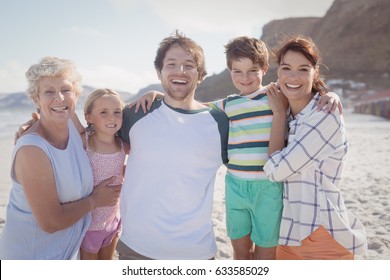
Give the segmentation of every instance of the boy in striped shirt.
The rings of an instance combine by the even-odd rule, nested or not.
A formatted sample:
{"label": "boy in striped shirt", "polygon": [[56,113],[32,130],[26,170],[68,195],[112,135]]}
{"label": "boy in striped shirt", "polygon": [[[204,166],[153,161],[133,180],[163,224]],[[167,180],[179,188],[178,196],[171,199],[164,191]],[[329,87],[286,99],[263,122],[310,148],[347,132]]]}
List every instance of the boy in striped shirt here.
{"label": "boy in striped shirt", "polygon": [[226,191],[226,219],[227,233],[232,243],[235,259],[275,259],[278,242],[281,217],[283,205],[282,197],[283,189],[283,183],[269,181],[263,171],[263,167],[268,158],[268,149],[273,116],[272,111],[268,103],[267,92],[266,88],[262,86],[262,78],[266,74],[269,65],[268,61],[269,55],[265,43],[258,39],[242,36],[231,40],[225,47],[227,63],[233,83],[240,93],[231,95],[223,99],[210,103],[210,107],[216,107],[225,112],[230,120],[229,130],[228,151],[229,162],[225,179]]}

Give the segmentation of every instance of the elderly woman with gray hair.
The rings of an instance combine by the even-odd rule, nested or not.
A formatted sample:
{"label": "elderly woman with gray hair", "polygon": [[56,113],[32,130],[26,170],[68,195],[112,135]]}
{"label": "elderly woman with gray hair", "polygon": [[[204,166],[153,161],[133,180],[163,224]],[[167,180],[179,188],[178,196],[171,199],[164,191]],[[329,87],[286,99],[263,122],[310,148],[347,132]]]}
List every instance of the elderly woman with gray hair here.
{"label": "elderly woman with gray hair", "polygon": [[91,221],[90,211],[98,207],[113,205],[119,200],[119,185],[114,188],[105,187],[112,182],[114,178],[110,178],[102,182],[97,188],[93,189],[93,180],[92,171],[79,134],[71,119],[74,113],[77,100],[81,93],[81,79],[73,62],[55,57],[45,57],[37,64],[30,67],[26,73],[28,84],[28,93],[35,104],[40,114],[40,119],[31,126],[17,141],[13,151],[11,172],[12,186],[6,213],[6,222],[0,240],[0,259],[78,259],[80,245]]}

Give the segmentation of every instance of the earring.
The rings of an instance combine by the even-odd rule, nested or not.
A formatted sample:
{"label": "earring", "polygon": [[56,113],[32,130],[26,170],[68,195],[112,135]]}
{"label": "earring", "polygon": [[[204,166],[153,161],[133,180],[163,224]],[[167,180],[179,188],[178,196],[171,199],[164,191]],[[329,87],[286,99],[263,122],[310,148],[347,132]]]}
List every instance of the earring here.
{"label": "earring", "polygon": [[86,129],[89,136],[93,135],[95,133],[95,129],[93,124],[92,123],[88,123],[87,129]]}

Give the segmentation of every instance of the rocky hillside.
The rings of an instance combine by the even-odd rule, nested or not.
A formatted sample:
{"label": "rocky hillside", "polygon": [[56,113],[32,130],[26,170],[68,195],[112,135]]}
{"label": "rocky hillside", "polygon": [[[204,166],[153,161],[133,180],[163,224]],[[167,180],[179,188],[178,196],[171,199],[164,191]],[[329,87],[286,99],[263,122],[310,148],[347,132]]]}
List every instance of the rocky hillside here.
{"label": "rocky hillside", "polygon": [[360,80],[369,84],[373,87],[389,87],[390,83],[388,78],[390,71],[390,1],[386,0],[336,0],[326,14],[317,24],[311,35],[318,44],[322,53],[325,64],[329,67],[332,77],[350,78],[356,80]]}
{"label": "rocky hillside", "polygon": [[321,18],[317,17],[305,17],[303,18],[291,18],[280,20],[274,20],[267,24],[263,28],[263,34],[261,38],[264,42],[266,42],[269,47],[273,47],[277,45],[280,35],[285,34],[306,34],[304,35],[312,34],[313,29]]}
{"label": "rocky hillside", "polygon": [[[302,34],[312,37],[317,44],[321,52],[324,64],[328,68],[323,68],[326,79],[349,79],[367,84],[370,89],[381,89],[390,87],[390,0],[335,0],[323,18],[292,18],[273,21],[264,26],[261,39],[271,48],[275,46],[282,34]],[[235,91],[230,80],[228,70],[207,79],[200,86],[197,93],[197,99],[204,101],[212,100],[223,97]],[[276,79],[275,66],[271,64],[271,68],[264,79],[264,84]]]}

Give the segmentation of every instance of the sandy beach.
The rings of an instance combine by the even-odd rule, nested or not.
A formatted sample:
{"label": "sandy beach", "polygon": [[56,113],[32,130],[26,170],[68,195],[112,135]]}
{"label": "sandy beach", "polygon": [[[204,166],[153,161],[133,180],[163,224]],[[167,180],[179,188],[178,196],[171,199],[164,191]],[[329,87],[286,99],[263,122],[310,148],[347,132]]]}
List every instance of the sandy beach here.
{"label": "sandy beach", "polygon": [[[346,112],[345,118],[350,146],[343,181],[341,187],[346,203],[350,210],[363,222],[366,227],[368,238],[368,252],[355,258],[361,260],[390,260],[390,142],[390,121],[374,116],[354,114]],[[224,194],[224,176],[226,171],[225,167],[221,167],[218,172],[215,190],[215,198],[213,218],[218,249],[216,259],[232,259],[232,251],[229,239],[226,234],[225,221]],[[11,182],[9,174],[10,166],[10,161],[13,145],[13,138],[0,138],[1,155],[0,161],[0,232],[5,220],[5,210],[8,199]]]}

